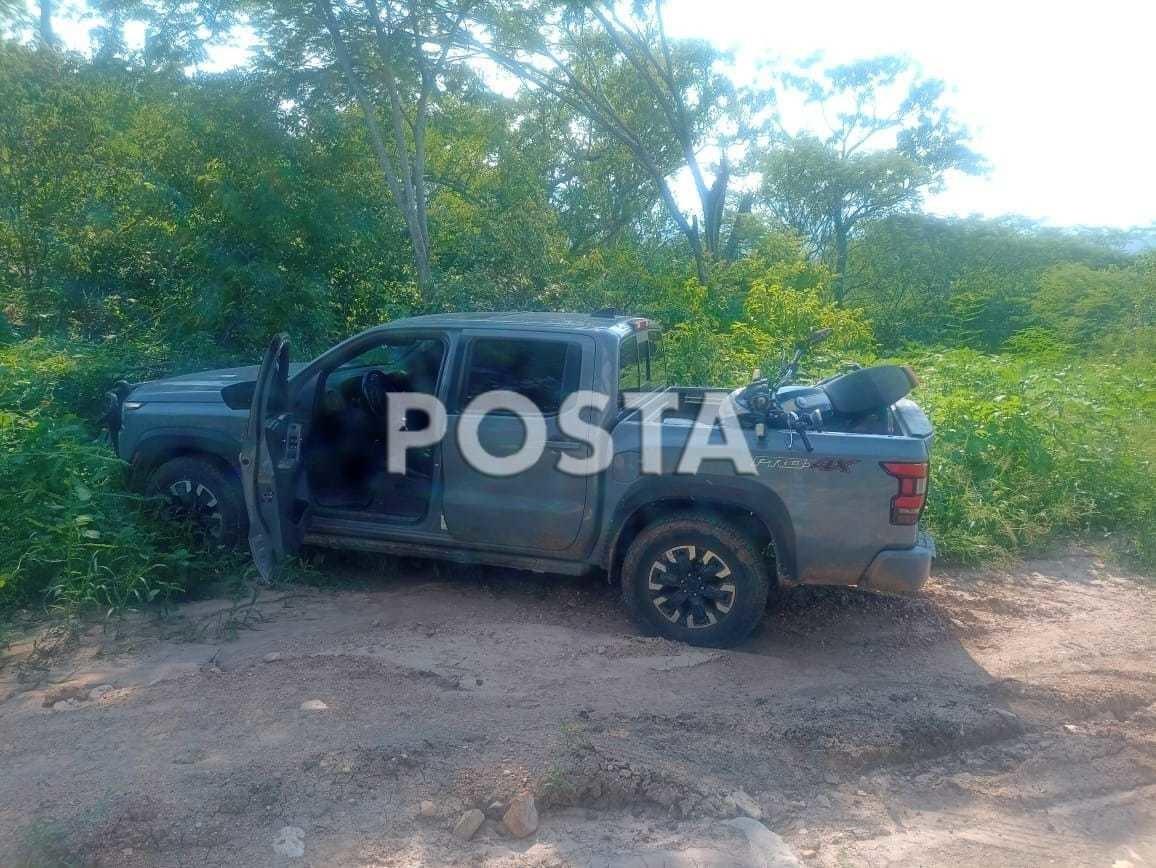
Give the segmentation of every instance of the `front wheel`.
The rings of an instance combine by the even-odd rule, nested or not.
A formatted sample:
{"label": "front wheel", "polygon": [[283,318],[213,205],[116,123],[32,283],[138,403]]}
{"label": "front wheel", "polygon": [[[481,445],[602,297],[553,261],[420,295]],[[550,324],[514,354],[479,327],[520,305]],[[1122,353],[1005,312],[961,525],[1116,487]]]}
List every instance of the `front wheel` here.
{"label": "front wheel", "polygon": [[247,514],[239,481],[236,476],[209,459],[198,456],[182,456],[164,463],[150,476],[145,493],[168,498],[167,514],[172,519],[191,522],[202,544],[234,547],[244,540],[247,530]]}
{"label": "front wheel", "polygon": [[649,526],[635,538],[628,549],[621,569],[624,600],[634,620],[648,632],[698,646],[725,647],[744,641],[759,624],[767,604],[770,581],[761,552],[748,536],[725,521],[703,518],[682,518]]}

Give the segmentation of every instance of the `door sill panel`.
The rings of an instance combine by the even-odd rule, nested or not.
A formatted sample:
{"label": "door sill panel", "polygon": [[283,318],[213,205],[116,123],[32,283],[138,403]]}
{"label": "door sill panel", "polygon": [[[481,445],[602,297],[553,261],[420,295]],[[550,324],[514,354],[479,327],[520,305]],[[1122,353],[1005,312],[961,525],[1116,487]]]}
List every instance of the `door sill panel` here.
{"label": "door sill panel", "polygon": [[567,561],[473,549],[467,550],[425,543],[317,532],[306,533],[303,542],[307,545],[445,560],[458,563],[500,566],[542,573],[557,573],[569,575],[582,575],[593,567],[583,562]]}
{"label": "door sill panel", "polygon": [[365,509],[321,506],[312,509],[313,523],[330,521],[330,523],[343,522],[366,522],[378,525],[392,525],[402,527],[412,527],[420,525],[428,515],[428,509],[419,515],[376,512],[371,512]]}

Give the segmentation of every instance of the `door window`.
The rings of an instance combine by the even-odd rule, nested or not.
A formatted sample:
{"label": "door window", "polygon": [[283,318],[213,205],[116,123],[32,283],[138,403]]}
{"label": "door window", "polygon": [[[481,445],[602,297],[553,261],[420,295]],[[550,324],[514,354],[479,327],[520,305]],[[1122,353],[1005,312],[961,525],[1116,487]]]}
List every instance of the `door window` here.
{"label": "door window", "polygon": [[545,416],[556,414],[567,397],[578,388],[582,351],[576,342],[485,338],[473,341],[459,409],[463,408],[479,395],[496,390],[511,391],[529,398]]}
{"label": "door window", "polygon": [[368,368],[375,368],[390,375],[408,391],[434,393],[445,349],[442,339],[424,338],[393,338],[369,348],[341,365],[338,370],[358,372]]}

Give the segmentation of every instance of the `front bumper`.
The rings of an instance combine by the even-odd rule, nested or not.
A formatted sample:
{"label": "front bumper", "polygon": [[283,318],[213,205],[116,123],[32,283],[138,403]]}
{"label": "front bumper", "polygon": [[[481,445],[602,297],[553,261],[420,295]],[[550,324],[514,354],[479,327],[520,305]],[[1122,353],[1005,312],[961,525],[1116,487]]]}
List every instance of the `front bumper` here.
{"label": "front bumper", "polygon": [[921,532],[914,547],[907,549],[885,550],[878,553],[867,568],[859,582],[859,587],[879,592],[909,594],[918,591],[929,579],[931,563],[935,556],[935,545],[931,535]]}

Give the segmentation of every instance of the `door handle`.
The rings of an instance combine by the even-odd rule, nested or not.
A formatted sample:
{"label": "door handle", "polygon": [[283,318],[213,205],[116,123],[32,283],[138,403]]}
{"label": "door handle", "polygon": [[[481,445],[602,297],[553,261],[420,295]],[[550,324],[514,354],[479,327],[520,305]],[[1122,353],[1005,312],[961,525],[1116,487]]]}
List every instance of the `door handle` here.
{"label": "door handle", "polygon": [[586,443],[571,441],[546,441],[545,447],[552,450],[570,453],[585,453],[588,447]]}

